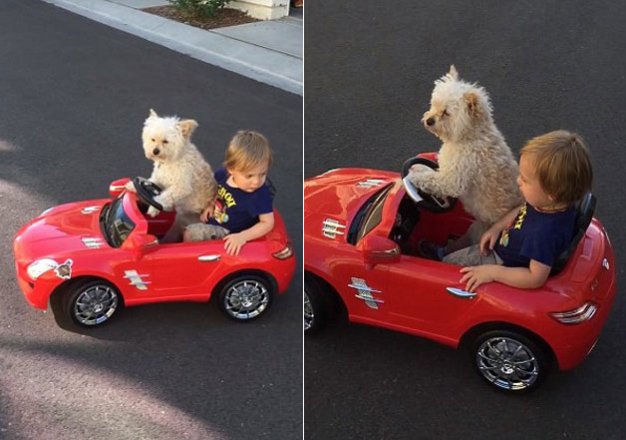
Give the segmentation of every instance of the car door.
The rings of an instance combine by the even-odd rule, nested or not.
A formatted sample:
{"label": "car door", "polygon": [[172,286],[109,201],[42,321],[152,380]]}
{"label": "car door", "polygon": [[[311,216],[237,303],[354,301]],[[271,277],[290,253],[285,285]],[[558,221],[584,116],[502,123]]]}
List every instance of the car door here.
{"label": "car door", "polygon": [[214,285],[219,281],[215,276],[216,271],[220,268],[225,253],[223,239],[214,241],[209,241],[182,243],[160,244],[155,251],[146,253],[143,258],[144,264],[150,268],[150,288],[155,296],[162,298],[169,297],[183,297],[193,295],[209,295]]}
{"label": "car door", "polygon": [[389,303],[389,321],[394,325],[411,332],[429,337],[434,336],[453,339],[457,337],[461,325],[478,301],[476,295],[465,291],[459,281],[461,277],[458,266],[407,255],[402,255],[399,260],[387,266],[388,290],[387,298]]}

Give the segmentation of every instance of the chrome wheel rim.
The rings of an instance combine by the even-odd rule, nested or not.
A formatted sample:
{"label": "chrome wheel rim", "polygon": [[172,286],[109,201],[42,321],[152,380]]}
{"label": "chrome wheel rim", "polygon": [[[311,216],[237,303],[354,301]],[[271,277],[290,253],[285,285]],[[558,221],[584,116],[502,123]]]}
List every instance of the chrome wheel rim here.
{"label": "chrome wheel rim", "polygon": [[531,387],[537,380],[540,370],[539,362],[530,348],[518,340],[506,337],[494,337],[483,342],[478,349],[476,355],[476,363],[481,374],[496,387],[507,390],[522,390]]}
{"label": "chrome wheel rim", "polygon": [[255,317],[261,314],[267,307],[269,303],[269,293],[265,286],[260,282],[253,280],[245,280],[236,283],[229,288],[225,296],[224,303],[226,312],[233,317],[240,320],[247,320]]}
{"label": "chrome wheel rim", "polygon": [[305,290],[304,295],[304,302],[303,306],[304,316],[304,330],[306,331],[310,329],[313,325],[315,317],[314,310],[308,295]]}
{"label": "chrome wheel rim", "polygon": [[88,326],[92,326],[100,324],[109,319],[117,309],[118,301],[117,293],[110,287],[105,285],[94,285],[83,291],[79,294],[74,304],[73,309],[74,316],[79,323]]}

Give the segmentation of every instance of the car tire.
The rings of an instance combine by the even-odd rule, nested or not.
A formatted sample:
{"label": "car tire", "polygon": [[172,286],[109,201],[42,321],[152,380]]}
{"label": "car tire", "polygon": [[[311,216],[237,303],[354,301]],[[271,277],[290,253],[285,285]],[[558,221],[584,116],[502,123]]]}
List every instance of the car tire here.
{"label": "car tire", "polygon": [[62,328],[66,328],[73,324],[81,327],[92,328],[106,323],[122,307],[122,300],[119,291],[112,285],[105,281],[92,279],[69,283],[64,290],[57,293],[51,298],[50,304],[56,321]]}
{"label": "car tire", "polygon": [[537,387],[547,376],[550,366],[548,352],[530,338],[520,332],[509,330],[493,330],[482,334],[476,338],[471,346],[471,356],[474,367],[480,376],[490,384],[499,390],[511,393],[527,392]]}
{"label": "car tire", "polygon": [[309,277],[305,277],[304,284],[303,301],[304,333],[308,336],[315,334],[325,327],[328,317],[328,308],[325,303],[322,294],[323,289],[319,282],[315,278]]}
{"label": "car tire", "polygon": [[272,304],[274,293],[274,288],[270,282],[264,277],[254,274],[243,274],[232,279],[223,285],[218,294],[220,310],[229,318],[239,322],[247,322],[257,318],[263,314],[265,314]]}

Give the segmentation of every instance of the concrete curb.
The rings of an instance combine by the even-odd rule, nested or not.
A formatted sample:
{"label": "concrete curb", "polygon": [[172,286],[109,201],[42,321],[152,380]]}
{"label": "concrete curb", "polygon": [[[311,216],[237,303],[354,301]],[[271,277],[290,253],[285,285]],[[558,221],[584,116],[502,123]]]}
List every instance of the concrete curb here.
{"label": "concrete curb", "polygon": [[194,58],[295,94],[303,95],[303,64],[302,59],[287,53],[276,51],[224,35],[224,28],[215,32],[196,28],[122,5],[101,0],[42,0],[49,3],[107,25],[143,38]]}

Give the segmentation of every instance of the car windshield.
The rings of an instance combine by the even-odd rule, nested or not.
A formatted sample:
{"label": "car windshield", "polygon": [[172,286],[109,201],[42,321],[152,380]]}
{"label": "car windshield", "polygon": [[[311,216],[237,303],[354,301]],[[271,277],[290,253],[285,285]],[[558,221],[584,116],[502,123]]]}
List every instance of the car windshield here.
{"label": "car windshield", "polygon": [[348,234],[347,241],[352,244],[356,244],[359,240],[379,224],[382,219],[382,212],[385,200],[386,200],[390,190],[393,186],[393,184],[389,184],[369,198],[358,211],[352,223]]}
{"label": "car windshield", "polygon": [[113,247],[120,247],[134,228],[135,224],[131,220],[123,209],[123,198],[119,197],[111,203],[104,206],[100,216],[100,223],[103,234],[108,243]]}

